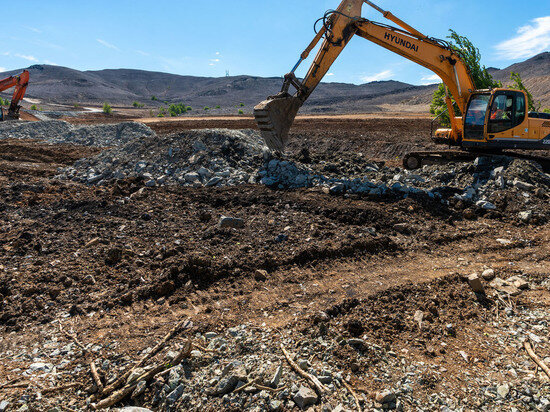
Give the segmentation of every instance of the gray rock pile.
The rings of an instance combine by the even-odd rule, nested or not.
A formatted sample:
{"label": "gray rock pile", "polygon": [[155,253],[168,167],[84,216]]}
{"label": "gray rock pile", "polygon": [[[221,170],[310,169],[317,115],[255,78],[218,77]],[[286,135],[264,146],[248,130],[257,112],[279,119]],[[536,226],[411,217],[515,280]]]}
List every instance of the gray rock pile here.
{"label": "gray rock pile", "polygon": [[148,135],[128,141],[124,144],[104,151],[96,157],[77,161],[72,167],[62,170],[58,177],[90,184],[103,184],[111,180],[132,177],[144,178],[147,186],[174,184],[189,186],[210,186],[233,185],[247,183],[255,183],[257,171],[263,163],[262,144],[260,137],[250,131],[220,130],[209,130],[191,131],[177,135],[165,136]]}
{"label": "gray rock pile", "polygon": [[[504,191],[516,193],[526,199],[550,193],[550,176],[544,172],[537,163],[503,156],[480,157],[474,162],[425,166],[420,170],[412,171],[382,166],[365,161],[361,156],[348,159],[335,155],[338,165],[323,161],[306,164],[291,157],[284,159],[277,158],[264,147],[261,137],[256,131],[217,129],[188,131],[168,136],[158,136],[144,124],[130,122],[111,125],[85,126],[78,127],[58,120],[30,123],[0,123],[0,138],[41,139],[54,143],[68,143],[106,147],[104,151],[95,157],[77,161],[72,167],[61,169],[57,178],[95,185],[108,184],[111,180],[133,177],[143,179],[147,186],[176,184],[186,186],[224,186],[260,183],[276,189],[288,189],[318,187],[331,194],[353,193],[374,196],[394,195],[401,196],[424,196],[446,200],[452,198],[465,204],[488,210],[496,209],[493,196]],[[533,216],[532,211],[528,209],[520,212],[519,219],[527,223]]]}

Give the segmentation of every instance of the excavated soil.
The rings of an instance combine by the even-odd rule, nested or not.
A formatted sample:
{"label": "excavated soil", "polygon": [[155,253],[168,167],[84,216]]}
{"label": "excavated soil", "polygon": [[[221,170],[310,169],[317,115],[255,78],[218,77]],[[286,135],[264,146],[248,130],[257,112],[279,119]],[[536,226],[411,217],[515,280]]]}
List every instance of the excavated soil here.
{"label": "excavated soil", "polygon": [[[73,389],[43,396],[47,401],[21,397],[49,384],[40,380],[16,388],[12,385],[34,357],[12,357],[22,349],[36,347],[52,337],[65,344],[72,342],[60,327],[70,328],[84,344],[117,343],[102,350],[100,358],[137,360],[144,349],[152,346],[182,317],[193,319],[193,333],[218,332],[246,323],[248,327],[294,335],[296,352],[304,340],[312,341],[328,336],[338,341],[360,336],[392,353],[442,368],[437,373],[425,372],[415,394],[427,410],[433,407],[430,394],[442,390],[459,400],[468,398],[461,373],[484,374],[494,356],[480,347],[494,337],[498,316],[505,317],[503,307],[473,294],[464,277],[491,267],[502,277],[523,273],[537,286],[548,277],[549,228],[545,220],[526,223],[516,217],[521,205],[498,212],[478,210],[465,217],[463,210],[436,200],[390,196],[374,199],[352,195],[329,195],[318,189],[274,190],[259,184],[234,187],[146,187],[141,179],[127,179],[97,187],[53,179],[58,169],[101,152],[99,148],[21,140],[0,140],[0,353],[0,388],[0,401],[9,399],[11,411],[24,404],[68,407],[76,411],[86,408],[86,393]],[[431,148],[428,119],[303,119],[293,127],[290,153],[296,157],[306,149],[312,159],[337,163],[360,152],[367,159],[397,166],[405,151]],[[332,368],[351,375],[350,383],[359,391],[368,394],[400,381],[400,373],[370,381],[358,373],[381,366],[374,353],[360,355],[350,346],[338,345],[330,351]],[[156,133],[164,135],[199,128],[252,128],[251,119],[223,121],[161,122],[149,125]],[[550,291],[535,286],[509,303],[515,308],[549,310]],[[84,387],[92,383],[87,367],[83,366],[52,384],[59,385],[79,381]],[[243,228],[222,228],[217,224],[223,215],[244,220]],[[420,329],[412,317],[419,310],[428,314],[424,327]],[[240,409],[213,401],[202,410]],[[138,401],[122,403],[152,406],[152,397],[146,394]],[[450,340],[445,328],[451,324],[457,336],[443,348],[439,343]],[[544,209],[549,197],[541,193],[533,204]],[[459,351],[465,351],[474,362],[465,362]],[[329,316],[320,321],[319,312]]]}

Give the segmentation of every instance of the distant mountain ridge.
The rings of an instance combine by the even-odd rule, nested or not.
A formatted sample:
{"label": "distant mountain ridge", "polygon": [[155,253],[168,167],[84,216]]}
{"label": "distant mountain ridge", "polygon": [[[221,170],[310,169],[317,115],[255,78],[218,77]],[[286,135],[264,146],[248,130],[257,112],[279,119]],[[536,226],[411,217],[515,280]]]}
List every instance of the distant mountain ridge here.
{"label": "distant mountain ridge", "polygon": [[[242,103],[248,108],[280,90],[282,79],[277,77],[237,76],[217,78],[175,75],[167,73],[128,69],[110,69],[95,71],[80,71],[60,66],[42,65],[29,66],[31,81],[27,96],[54,103],[66,103],[95,104],[107,101],[115,105],[129,105],[135,101],[152,105],[157,104],[150,99],[154,96],[162,101],[175,102],[182,102],[196,107],[217,105],[231,107]],[[343,112],[373,110],[379,110],[379,106],[385,104],[428,104],[436,85],[417,86],[395,81],[381,81],[358,85],[343,83],[321,83],[305,105],[304,110],[311,112]],[[525,61],[501,70],[490,68],[492,75],[506,84],[512,71],[519,72],[537,100],[542,100],[544,107],[550,107],[550,52],[545,52]],[[21,71],[17,70],[1,74],[0,78]]]}

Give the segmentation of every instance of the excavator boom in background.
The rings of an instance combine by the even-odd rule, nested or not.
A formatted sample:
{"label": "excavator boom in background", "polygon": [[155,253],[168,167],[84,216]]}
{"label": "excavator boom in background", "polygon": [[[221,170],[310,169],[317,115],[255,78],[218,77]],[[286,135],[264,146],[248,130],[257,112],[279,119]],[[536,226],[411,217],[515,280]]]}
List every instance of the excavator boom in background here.
{"label": "excavator boom in background", "polygon": [[[285,76],[281,92],[256,106],[254,112],[255,118],[267,146],[274,151],[284,151],[290,129],[300,108],[319,84],[353,36],[358,35],[431,70],[441,78],[446,87],[446,102],[451,123],[451,129],[438,129],[433,137],[436,142],[471,150],[499,151],[503,149],[550,149],[550,119],[541,113],[527,113],[527,96],[523,91],[507,89],[477,90],[468,68],[461,56],[448,42],[426,36],[389,12],[383,10],[368,0],[344,0],[337,9],[326,12],[322,19],[323,25],[292,70]],[[294,72],[322,38],[324,40],[303,81],[297,78]],[[372,21],[361,17],[363,3],[370,5],[398,27]],[[405,166],[411,168],[420,167],[422,161],[419,157],[407,156]],[[453,98],[462,116],[456,118]],[[291,95],[289,87],[293,87],[297,90]]]}
{"label": "excavator boom in background", "polygon": [[19,104],[24,97],[29,81],[29,72],[26,70],[17,75],[9,77],[0,81],[0,92],[4,91],[14,86],[15,88],[10,105],[6,114],[4,113],[3,108],[0,107],[0,121],[9,120],[15,120],[19,119],[19,112],[21,107]]}

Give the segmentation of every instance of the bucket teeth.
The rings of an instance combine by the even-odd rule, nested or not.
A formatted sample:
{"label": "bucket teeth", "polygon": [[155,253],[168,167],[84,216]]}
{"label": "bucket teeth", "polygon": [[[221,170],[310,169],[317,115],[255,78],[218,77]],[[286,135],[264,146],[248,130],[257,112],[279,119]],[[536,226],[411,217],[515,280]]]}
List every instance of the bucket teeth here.
{"label": "bucket teeth", "polygon": [[265,143],[271,150],[282,152],[285,148],[288,137],[289,130],[302,103],[300,99],[290,96],[285,97],[278,97],[267,100],[261,103],[255,107],[254,112],[255,119]]}

